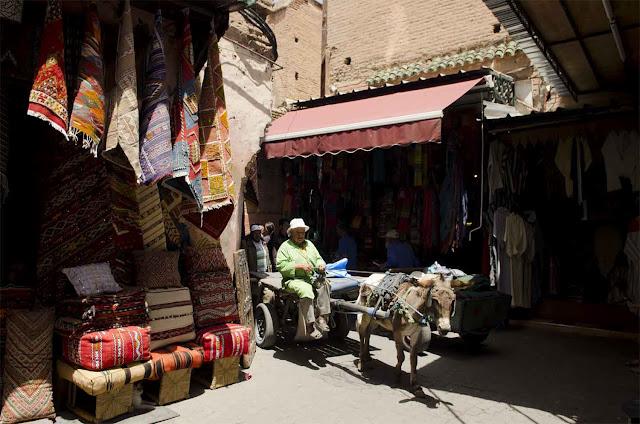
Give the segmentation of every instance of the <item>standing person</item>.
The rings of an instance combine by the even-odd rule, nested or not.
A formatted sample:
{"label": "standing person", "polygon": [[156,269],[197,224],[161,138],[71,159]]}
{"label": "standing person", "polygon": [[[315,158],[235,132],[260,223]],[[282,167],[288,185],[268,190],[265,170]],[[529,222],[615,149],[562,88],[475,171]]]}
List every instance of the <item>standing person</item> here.
{"label": "standing person", "polygon": [[246,251],[248,266],[250,272],[265,272],[272,271],[270,257],[266,244],[262,238],[263,226],[254,224],[250,228],[250,234],[243,239],[242,244],[242,248]]}
{"label": "standing person", "polygon": [[[300,298],[299,305],[304,321],[308,335],[314,339],[320,339],[323,332],[329,332],[327,318],[330,313],[329,291],[325,283],[317,289],[317,297],[314,292],[313,281],[313,272],[324,273],[327,265],[311,241],[306,239],[306,233],[309,229],[302,218],[293,218],[288,229],[289,239],[282,244],[277,253],[277,269],[282,274],[283,286],[287,291],[294,293]],[[318,316],[316,320],[315,307],[318,311]]]}
{"label": "standing person", "polygon": [[345,258],[349,259],[348,260],[347,265],[347,269],[356,269],[357,265],[357,247],[356,243],[354,239],[349,233],[346,227],[342,222],[337,225],[337,233],[339,237],[337,253],[338,259]]}
{"label": "standing person", "polygon": [[275,234],[275,224],[269,221],[264,224],[264,228],[262,236],[263,240],[267,247],[271,264],[275,264],[275,257],[278,249],[274,249],[273,243],[273,239]]}
{"label": "standing person", "polygon": [[410,244],[405,241],[400,241],[398,232],[395,230],[390,230],[385,234],[386,241],[387,259],[385,263],[382,267],[385,268],[409,268],[418,266],[418,262]]}

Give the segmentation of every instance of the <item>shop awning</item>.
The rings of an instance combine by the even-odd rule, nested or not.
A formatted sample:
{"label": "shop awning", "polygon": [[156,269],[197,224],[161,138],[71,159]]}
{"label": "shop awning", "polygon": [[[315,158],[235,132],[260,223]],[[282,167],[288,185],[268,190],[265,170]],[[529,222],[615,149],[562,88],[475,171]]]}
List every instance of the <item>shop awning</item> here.
{"label": "shop awning", "polygon": [[443,110],[461,97],[481,81],[485,77],[477,77],[469,80],[355,100],[292,111],[275,120],[267,130],[263,145],[267,158],[292,157],[304,157],[329,153],[333,154],[416,143],[435,142],[440,141]]}

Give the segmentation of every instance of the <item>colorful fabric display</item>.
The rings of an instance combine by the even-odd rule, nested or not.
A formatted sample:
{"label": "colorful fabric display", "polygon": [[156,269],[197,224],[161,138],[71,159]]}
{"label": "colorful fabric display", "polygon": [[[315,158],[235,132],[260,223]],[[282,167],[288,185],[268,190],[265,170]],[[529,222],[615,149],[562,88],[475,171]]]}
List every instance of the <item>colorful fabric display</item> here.
{"label": "colorful fabric display", "polygon": [[[71,298],[60,301],[56,306],[56,311],[58,316],[82,321],[82,331],[89,329],[93,331],[103,330],[116,327],[138,326],[143,327],[147,325],[149,320],[146,304],[146,293],[142,290],[129,289],[117,294],[107,294],[86,298]],[[66,321],[65,327],[56,325],[56,330],[73,329],[73,321]]]}
{"label": "colorful fabric display", "polygon": [[104,131],[105,119],[105,103],[103,86],[104,82],[104,69],[102,57],[102,48],[100,24],[97,14],[96,7],[93,3],[89,9],[85,26],[85,34],[80,57],[77,93],[73,105],[69,126],[69,138],[75,142],[82,136],[82,146],[96,156],[99,145]]}
{"label": "colorful fabric display", "polygon": [[127,158],[139,182],[142,178],[142,171],[140,163],[139,138],[139,116],[137,96],[137,88],[134,39],[131,17],[130,0],[125,0],[118,41],[115,80],[116,85],[112,97],[113,108],[106,141],[106,150],[111,150],[119,145]]}
{"label": "colorful fabric display", "polygon": [[203,200],[203,208],[198,210],[198,204],[186,205],[185,218],[197,225],[214,238],[219,238],[231,217],[234,207],[235,188],[231,172],[231,144],[229,134],[229,126],[224,93],[224,88],[218,41],[214,31],[212,31],[212,41],[208,51],[207,68],[205,72],[199,104],[200,145]]}
{"label": "colorful fabric display", "polygon": [[233,280],[230,271],[227,269],[218,271],[204,272],[190,273],[184,284],[194,291],[209,291],[216,290],[222,286],[228,286]]}
{"label": "colorful fabric display", "polygon": [[30,311],[13,311],[7,319],[7,333],[6,350],[3,367],[3,404],[0,416],[0,423],[14,423],[35,420],[43,418],[55,418],[55,412],[53,402],[52,377],[52,345],[54,309],[37,309]]}
{"label": "colorful fabric display", "polygon": [[250,328],[238,324],[225,324],[213,327],[198,332],[197,342],[204,348],[204,361],[207,362],[229,357],[241,356],[248,353],[250,342]]}
{"label": "colorful fabric display", "polygon": [[140,161],[142,169],[142,182],[146,184],[152,183],[172,174],[172,158],[171,135],[169,108],[169,101],[166,84],[166,70],[161,11],[157,10],[154,30],[147,60],[142,101],[142,113],[140,129]]}
{"label": "colorful fabric display", "polygon": [[159,379],[165,374],[176,370],[192,368],[200,368],[204,362],[204,351],[203,347],[195,343],[191,342],[182,344],[175,344],[156,349],[151,352],[151,359],[153,363],[153,373],[150,379]]}
{"label": "colorful fabric display", "polygon": [[91,396],[97,396],[108,392],[117,390],[128,384],[137,382],[150,377],[153,371],[153,363],[149,361],[131,364],[125,366],[97,372],[79,368],[59,359],[56,363],[57,375],[61,378],[74,384]]}
{"label": "colorful fabric display", "polygon": [[202,189],[202,180],[200,158],[198,115],[198,103],[195,91],[195,77],[193,65],[193,51],[191,33],[189,21],[189,8],[183,10],[183,24],[182,37],[179,47],[180,57],[178,85],[178,95],[175,100],[174,113],[175,130],[176,134],[173,144],[173,178],[165,182],[168,186],[176,188],[181,192],[187,194],[194,199],[199,209],[203,208]]}
{"label": "colorful fabric display", "polygon": [[64,48],[63,23],[59,0],[49,0],[42,35],[39,57],[39,67],[29,97],[28,115],[36,117],[48,123],[67,138],[68,108],[67,89],[65,80],[64,59]]}
{"label": "colorful fabric display", "polygon": [[175,251],[156,251],[151,250],[147,251],[140,251],[134,252],[137,272],[136,280],[137,286],[149,289],[153,289],[175,287],[182,287],[178,268],[179,252]]}
{"label": "colorful fabric display", "polygon": [[181,288],[157,289],[147,290],[146,299],[149,311],[151,334],[151,349],[154,350],[172,343],[183,342],[187,342],[195,339],[195,331],[193,313],[193,307],[189,290],[187,287]]}
{"label": "colorful fabric display", "polygon": [[62,346],[62,355],[69,362],[88,370],[100,371],[118,366],[125,365],[138,361],[148,360],[150,356],[150,333],[148,328],[132,326],[88,333],[78,336],[63,337]]}
{"label": "colorful fabric display", "polygon": [[62,270],[74,287],[78,296],[82,297],[98,295],[104,293],[117,293],[123,289],[116,283],[108,263],[99,263],[97,264],[90,264],[72,268],[66,268]]}

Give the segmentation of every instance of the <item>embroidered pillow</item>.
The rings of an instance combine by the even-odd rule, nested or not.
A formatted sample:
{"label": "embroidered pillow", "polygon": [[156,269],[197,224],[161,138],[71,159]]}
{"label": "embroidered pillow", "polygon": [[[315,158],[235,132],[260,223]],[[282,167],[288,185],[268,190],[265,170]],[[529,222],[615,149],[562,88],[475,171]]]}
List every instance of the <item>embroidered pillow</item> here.
{"label": "embroidered pillow", "polygon": [[108,263],[97,263],[71,268],[66,268],[61,271],[66,275],[73,286],[77,294],[82,297],[97,295],[104,293],[115,293],[122,290],[113,277],[110,267]]}
{"label": "embroidered pillow", "polygon": [[184,252],[184,262],[185,268],[188,273],[207,272],[224,270],[228,270],[228,265],[220,247],[218,246],[209,246],[200,248],[187,247]]}
{"label": "embroidered pillow", "polygon": [[136,283],[138,286],[150,289],[161,288],[182,287],[178,266],[179,256],[179,252],[175,251],[140,251],[134,252],[137,273]]}

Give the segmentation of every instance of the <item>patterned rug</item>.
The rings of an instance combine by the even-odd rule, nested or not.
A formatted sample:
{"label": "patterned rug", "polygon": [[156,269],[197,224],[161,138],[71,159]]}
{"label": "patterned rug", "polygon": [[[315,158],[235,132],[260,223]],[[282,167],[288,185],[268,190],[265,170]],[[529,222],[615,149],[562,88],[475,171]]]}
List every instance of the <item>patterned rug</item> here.
{"label": "patterned rug", "polygon": [[235,191],[231,166],[231,147],[228,118],[225,101],[224,88],[218,41],[214,31],[213,39],[208,51],[207,68],[205,72],[199,104],[200,143],[203,202],[202,215],[198,210],[198,204],[187,205],[185,211],[185,218],[199,226],[214,238],[219,238],[233,213]]}
{"label": "patterned rug", "polygon": [[[66,297],[65,288],[72,288],[61,271],[64,267],[71,267],[93,263],[109,262],[114,258],[113,230],[109,187],[104,161],[93,158],[81,149],[61,143],[57,151],[61,156],[52,159],[59,164],[47,178],[42,191],[46,194],[43,205],[37,269],[38,283],[37,295],[44,304],[51,304]],[[67,290],[68,295],[74,293]]]}
{"label": "patterned rug", "polygon": [[140,130],[140,160],[142,168],[142,182],[146,184],[154,182],[172,174],[172,154],[169,103],[166,84],[166,68],[163,41],[162,17],[159,9],[156,14],[154,30],[147,60],[142,99],[142,114]]}
{"label": "patterned rug", "polygon": [[41,119],[49,124],[67,139],[68,110],[67,89],[65,80],[64,57],[63,23],[60,6],[58,0],[49,0],[42,35],[39,59],[39,68],[29,96],[29,104],[27,114]]}
{"label": "patterned rug", "polygon": [[189,21],[189,9],[184,9],[182,37],[180,48],[180,59],[178,83],[178,95],[175,100],[173,113],[174,117],[174,126],[176,134],[173,146],[173,178],[166,181],[165,184],[193,198],[200,209],[202,209],[202,180],[200,158],[198,115],[198,104],[195,89],[195,78],[193,66],[193,51],[191,33]]}
{"label": "patterned rug", "polygon": [[43,418],[55,418],[55,412],[53,402],[52,377],[52,342],[54,313],[53,309],[38,309],[31,311],[12,311],[7,320],[7,334],[5,362],[3,368],[3,374],[4,390],[2,411],[0,415],[0,422],[7,423],[21,422]]}
{"label": "patterned rug", "polygon": [[82,138],[82,146],[96,156],[104,129],[105,117],[105,103],[103,87],[104,81],[104,69],[102,57],[102,46],[100,26],[95,4],[91,4],[86,19],[84,40],[82,45],[77,88],[69,125],[69,138],[77,143],[80,137]]}
{"label": "patterned rug", "polygon": [[111,102],[113,108],[107,134],[106,149],[103,155],[108,158],[114,148],[120,146],[134,171],[137,181],[142,180],[142,171],[139,156],[139,119],[134,41],[130,4],[130,0],[125,0],[118,41],[115,79],[116,83]]}

